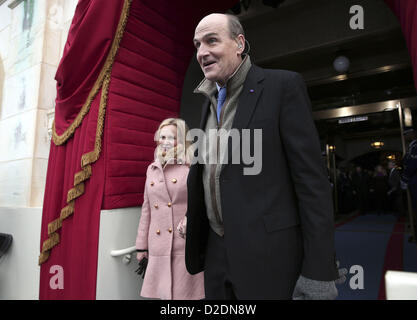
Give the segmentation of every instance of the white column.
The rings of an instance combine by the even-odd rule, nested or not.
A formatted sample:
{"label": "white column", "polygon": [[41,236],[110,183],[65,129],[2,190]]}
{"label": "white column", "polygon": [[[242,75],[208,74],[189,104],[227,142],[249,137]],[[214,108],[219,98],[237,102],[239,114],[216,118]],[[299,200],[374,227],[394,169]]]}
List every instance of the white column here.
{"label": "white column", "polygon": [[51,125],[53,117],[56,88],[55,75],[62,53],[76,5],[78,0],[28,0],[22,1],[9,0],[0,2],[0,232],[12,234],[14,238],[12,245],[7,254],[0,261],[0,299],[37,299],[39,288],[39,268],[37,264],[40,245],[41,216],[50,144]]}

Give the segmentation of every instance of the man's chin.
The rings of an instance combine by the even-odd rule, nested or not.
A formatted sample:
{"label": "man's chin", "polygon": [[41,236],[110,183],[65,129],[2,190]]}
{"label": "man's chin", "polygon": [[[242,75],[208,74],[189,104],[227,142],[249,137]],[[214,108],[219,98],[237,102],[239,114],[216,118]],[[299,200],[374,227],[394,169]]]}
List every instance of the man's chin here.
{"label": "man's chin", "polygon": [[217,77],[210,72],[206,72],[208,73],[204,73],[205,78],[211,81],[216,81]]}
{"label": "man's chin", "polygon": [[208,80],[215,82],[219,82],[220,80],[218,76],[216,75],[218,74],[212,74],[214,73],[206,72],[208,73],[204,73],[205,78]]}

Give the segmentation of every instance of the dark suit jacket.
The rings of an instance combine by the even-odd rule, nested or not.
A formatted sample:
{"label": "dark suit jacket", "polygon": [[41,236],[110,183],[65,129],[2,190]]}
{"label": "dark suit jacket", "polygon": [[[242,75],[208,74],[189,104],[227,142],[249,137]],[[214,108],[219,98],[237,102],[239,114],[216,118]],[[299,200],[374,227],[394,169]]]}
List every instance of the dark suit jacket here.
{"label": "dark suit jacket", "polygon": [[[412,202],[417,204],[417,140],[413,140],[409,145],[406,153],[402,161],[403,165],[403,170],[401,176],[401,180],[408,185],[408,187],[411,193]],[[417,206],[416,208],[413,210],[417,210]]]}
{"label": "dark suit jacket", "polygon": [[[300,273],[310,279],[329,281],[337,278],[334,242],[334,220],[330,185],[327,179],[318,136],[312,116],[311,106],[302,77],[297,73],[281,70],[266,70],[253,65],[248,73],[239,101],[232,128],[242,129],[262,128],[262,172],[258,175],[243,175],[244,164],[225,164],[220,176],[221,202],[225,234],[224,238],[232,281],[244,298],[290,298],[296,281]],[[188,195],[186,253],[186,268],[192,275],[204,270],[208,231],[209,226],[206,211],[202,178],[203,163],[191,166],[188,178]],[[209,100],[203,106],[200,128],[204,130],[209,110]],[[229,161],[231,157],[231,145],[229,145]]]}
{"label": "dark suit jacket", "polygon": [[388,180],[391,195],[396,196],[401,195],[402,190],[401,189],[401,185],[400,183],[401,179],[401,175],[399,169],[396,168],[390,172]]}

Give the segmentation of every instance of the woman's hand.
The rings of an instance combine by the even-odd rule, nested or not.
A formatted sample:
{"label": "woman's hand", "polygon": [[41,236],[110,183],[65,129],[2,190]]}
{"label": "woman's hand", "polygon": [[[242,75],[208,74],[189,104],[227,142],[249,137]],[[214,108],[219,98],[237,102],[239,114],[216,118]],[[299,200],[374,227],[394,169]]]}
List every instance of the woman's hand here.
{"label": "woman's hand", "polygon": [[137,255],[137,259],[139,262],[144,258],[148,258],[148,252],[146,251],[142,252],[138,252]]}
{"label": "woman's hand", "polygon": [[177,227],[177,231],[178,231],[180,237],[184,239],[185,239],[186,235],[186,232],[187,218],[185,215],[184,217],[180,222]]}

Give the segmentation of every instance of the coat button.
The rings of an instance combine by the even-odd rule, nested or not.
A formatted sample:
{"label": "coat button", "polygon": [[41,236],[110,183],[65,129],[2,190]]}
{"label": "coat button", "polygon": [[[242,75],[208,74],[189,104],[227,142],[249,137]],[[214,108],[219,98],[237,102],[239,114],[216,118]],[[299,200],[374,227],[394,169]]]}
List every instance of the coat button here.
{"label": "coat button", "polygon": [[154,186],[154,182],[153,181],[149,184],[152,186]]}
{"label": "coat button", "polygon": [[170,228],[168,229],[169,233],[172,233],[172,228]]}
{"label": "coat button", "polygon": [[171,207],[172,205],[172,203],[170,201],[167,205],[169,206],[167,207]]}
{"label": "coat button", "polygon": [[177,181],[177,179],[173,178],[172,181],[174,183],[178,182]]}
{"label": "coat button", "polygon": [[156,234],[160,235],[160,231],[159,228],[156,232]]}
{"label": "coat button", "polygon": [[158,208],[158,204],[154,204],[154,207],[157,208]]}

